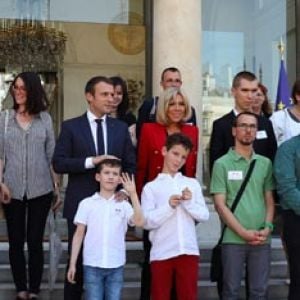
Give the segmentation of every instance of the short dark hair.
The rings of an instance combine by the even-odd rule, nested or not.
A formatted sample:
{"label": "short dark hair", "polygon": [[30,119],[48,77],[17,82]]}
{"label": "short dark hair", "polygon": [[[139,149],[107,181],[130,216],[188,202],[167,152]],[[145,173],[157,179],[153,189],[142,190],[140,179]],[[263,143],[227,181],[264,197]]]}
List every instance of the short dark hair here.
{"label": "short dark hair", "polygon": [[22,72],[16,76],[11,85],[10,90],[11,95],[13,99],[13,109],[18,111],[19,106],[16,102],[14,94],[14,90],[15,84],[18,78],[23,80],[26,91],[27,98],[25,106],[26,106],[26,111],[31,115],[39,113],[46,110],[49,104],[45,91],[41,83],[41,80],[38,74],[34,72]]}
{"label": "short dark hair", "polygon": [[95,90],[95,85],[101,82],[102,82],[106,83],[110,85],[113,85],[112,81],[108,78],[104,76],[94,76],[96,77],[92,77],[86,84],[85,89],[85,93],[89,93],[94,96]]}
{"label": "short dark hair", "polygon": [[165,146],[166,146],[167,151],[168,151],[173,147],[177,145],[181,145],[182,146],[187,150],[191,151],[193,147],[193,144],[190,138],[184,134],[180,133],[176,133],[169,135],[167,138]]}
{"label": "short dark hair", "polygon": [[119,76],[114,76],[109,78],[111,80],[114,87],[114,88],[117,86],[121,86],[122,90],[123,96],[122,102],[118,105],[117,112],[117,117],[121,119],[125,116],[128,111],[129,107],[129,98],[127,86],[126,81]]}
{"label": "short dark hair", "polygon": [[162,73],[161,76],[161,81],[165,80],[164,79],[164,76],[166,72],[176,72],[180,73],[179,69],[176,67],[167,67],[169,68],[165,68]]}
{"label": "short dark hair", "polygon": [[235,88],[239,87],[240,86],[240,82],[243,78],[244,79],[248,81],[252,81],[257,80],[257,79],[254,73],[247,71],[242,71],[238,73],[237,73],[234,78],[232,83],[232,87]]}
{"label": "short dark hair", "polygon": [[237,127],[238,119],[243,115],[253,116],[255,119],[257,124],[258,122],[258,116],[254,113],[246,111],[244,112],[239,113],[233,121],[232,123],[232,127]]}
{"label": "short dark hair", "polygon": [[100,173],[104,167],[105,166],[116,168],[119,168],[120,170],[120,174],[122,170],[122,167],[121,160],[117,159],[105,159],[101,161],[97,166],[97,173]]}
{"label": "short dark hair", "polygon": [[296,94],[300,93],[300,80],[298,79],[294,82],[292,90],[292,99],[294,104],[298,103],[297,102],[296,98]]}

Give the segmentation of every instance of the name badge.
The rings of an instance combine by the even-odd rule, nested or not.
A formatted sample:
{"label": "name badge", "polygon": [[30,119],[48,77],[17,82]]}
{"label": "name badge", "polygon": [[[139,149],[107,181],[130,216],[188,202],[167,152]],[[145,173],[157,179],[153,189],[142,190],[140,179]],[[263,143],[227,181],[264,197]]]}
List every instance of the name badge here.
{"label": "name badge", "polygon": [[228,174],[228,180],[242,180],[243,178],[243,172],[241,171],[229,171]]}
{"label": "name badge", "polygon": [[267,134],[265,130],[259,130],[261,131],[257,131],[256,135],[256,139],[266,139],[267,138]]}

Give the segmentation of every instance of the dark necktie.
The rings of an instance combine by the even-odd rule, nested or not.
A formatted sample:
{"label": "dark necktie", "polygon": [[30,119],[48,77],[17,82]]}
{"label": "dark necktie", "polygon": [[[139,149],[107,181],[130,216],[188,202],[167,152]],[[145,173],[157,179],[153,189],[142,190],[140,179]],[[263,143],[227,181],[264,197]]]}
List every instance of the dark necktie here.
{"label": "dark necktie", "polygon": [[97,151],[98,155],[102,155],[105,154],[104,141],[102,125],[103,119],[96,119],[97,127]]}

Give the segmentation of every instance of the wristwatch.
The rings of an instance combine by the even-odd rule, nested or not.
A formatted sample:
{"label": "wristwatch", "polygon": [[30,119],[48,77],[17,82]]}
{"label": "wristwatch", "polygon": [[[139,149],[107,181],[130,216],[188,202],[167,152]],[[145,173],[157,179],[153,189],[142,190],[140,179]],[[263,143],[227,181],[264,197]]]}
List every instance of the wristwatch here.
{"label": "wristwatch", "polygon": [[274,227],[273,223],[269,222],[265,222],[265,228],[266,228],[270,229],[271,233],[273,231]]}

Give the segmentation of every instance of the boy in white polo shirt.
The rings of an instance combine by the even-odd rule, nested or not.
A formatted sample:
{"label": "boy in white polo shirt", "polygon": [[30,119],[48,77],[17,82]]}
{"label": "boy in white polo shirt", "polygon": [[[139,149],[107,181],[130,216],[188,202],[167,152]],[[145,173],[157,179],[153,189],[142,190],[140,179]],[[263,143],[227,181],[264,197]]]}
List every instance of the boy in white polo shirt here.
{"label": "boy in white polo shirt", "polygon": [[141,196],[142,206],[146,221],[144,227],[145,229],[150,230],[149,238],[152,244],[150,255],[152,281],[151,286],[151,300],[169,300],[172,282],[175,277],[175,282],[177,298],[181,300],[197,300],[197,287],[199,252],[195,227],[195,223],[208,220],[209,215],[200,186],[196,179],[183,176],[179,171],[183,166],[192,147],[192,143],[188,137],[180,133],[176,133],[168,136],[166,143],[162,150],[164,158],[163,171],[152,181],[145,185]]}
{"label": "boy in white polo shirt", "polygon": [[[127,224],[132,225],[143,226],[144,219],[136,192],[134,180],[127,174],[121,174],[121,164],[120,160],[114,159],[105,159],[99,165],[96,179],[100,184],[100,191],[91,196],[81,201],[74,219],[77,228],[73,238],[70,265],[67,276],[70,282],[74,283],[76,268],[76,261],[83,241],[84,239],[83,254],[84,282],[86,300],[98,299],[113,300],[117,300],[121,299],[121,293],[123,282],[123,267],[125,263],[125,236],[127,229]],[[114,196],[117,186],[121,183],[130,196],[133,208],[127,201],[117,201]]]}

